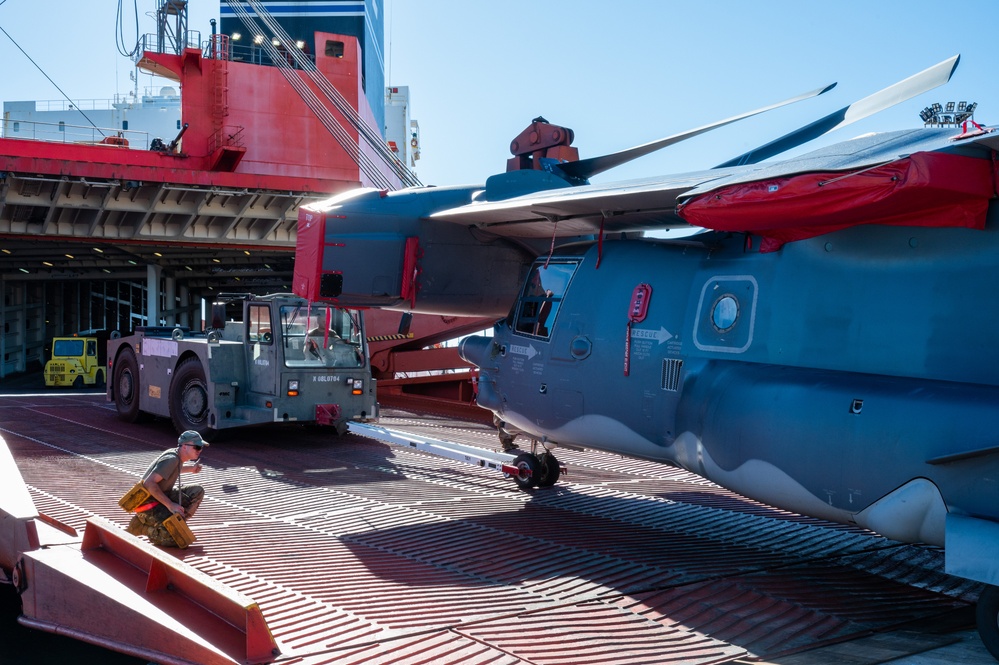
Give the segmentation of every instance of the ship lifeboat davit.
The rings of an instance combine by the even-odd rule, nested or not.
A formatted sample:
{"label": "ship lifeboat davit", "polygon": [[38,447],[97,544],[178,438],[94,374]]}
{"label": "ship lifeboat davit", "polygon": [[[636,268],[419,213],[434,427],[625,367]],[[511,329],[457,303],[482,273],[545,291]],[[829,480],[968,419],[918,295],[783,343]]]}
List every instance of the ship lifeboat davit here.
{"label": "ship lifeboat davit", "polygon": [[984,228],[989,200],[997,194],[997,173],[995,160],[938,152],[920,152],[886,163],[853,171],[804,173],[725,186],[699,195],[679,205],[676,211],[684,220],[693,225],[720,231],[746,232],[763,237],[760,252],[775,251],[787,242],[808,238],[860,224],[880,224],[906,226]]}

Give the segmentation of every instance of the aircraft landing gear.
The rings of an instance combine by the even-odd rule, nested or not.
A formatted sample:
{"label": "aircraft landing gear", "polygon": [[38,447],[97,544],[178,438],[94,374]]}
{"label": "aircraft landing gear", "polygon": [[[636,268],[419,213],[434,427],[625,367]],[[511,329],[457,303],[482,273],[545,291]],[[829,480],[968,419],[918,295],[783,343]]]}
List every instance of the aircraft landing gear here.
{"label": "aircraft landing gear", "polygon": [[507,427],[506,423],[501,420],[498,416],[493,415],[493,423],[497,430],[498,437],[500,441],[503,452],[508,452],[518,449],[514,442],[518,433]]}
{"label": "aircraft landing gear", "polygon": [[531,489],[538,486],[541,472],[541,464],[537,457],[530,453],[523,453],[514,459],[513,464],[520,472],[516,475],[512,476],[514,481],[520,489],[525,490]]}
{"label": "aircraft landing gear", "polygon": [[519,454],[513,461],[512,465],[518,469],[519,473],[511,476],[520,489],[527,490],[537,487],[550,487],[556,483],[562,472],[561,465],[552,452],[545,449],[539,454],[534,454],[539,444],[535,439],[532,445],[532,452]]}
{"label": "aircraft landing gear", "polygon": [[561,470],[559,462],[551,452],[546,451],[539,456],[541,470],[538,479],[538,487],[550,487],[556,483],[561,474]]}
{"label": "aircraft landing gear", "polygon": [[982,592],[979,598],[976,611],[977,628],[983,643],[992,655],[999,661],[999,587],[988,585]]}

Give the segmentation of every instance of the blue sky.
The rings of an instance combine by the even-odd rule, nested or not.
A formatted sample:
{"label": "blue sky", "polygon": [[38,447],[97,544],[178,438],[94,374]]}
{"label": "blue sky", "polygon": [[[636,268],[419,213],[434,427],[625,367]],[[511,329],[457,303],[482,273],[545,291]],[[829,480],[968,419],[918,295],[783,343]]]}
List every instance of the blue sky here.
{"label": "blue sky", "polygon": [[[999,48],[993,29],[999,2],[979,0],[949,5],[919,0],[866,2],[719,1],[696,3],[661,0],[598,2],[594,0],[385,0],[387,73],[389,84],[410,86],[412,113],[421,126],[422,157],[416,170],[423,183],[440,185],[474,183],[504,169],[510,141],[538,115],[573,129],[582,158],[608,153],[763,106],[834,81],[839,85],[826,95],[700,136],[596,177],[600,182],[708,168],[960,52],[962,61],[951,83],[809,145],[813,147],[868,132],[922,126],[917,113],[933,101],[978,101],[977,121],[999,123],[999,91],[995,82]],[[129,92],[132,63],[119,55],[115,43],[117,0],[6,0],[0,4],[0,24],[67,94],[77,99],[102,99]],[[1,33],[0,56],[5,64],[0,100],[60,99],[61,95]],[[218,18],[218,0],[190,0],[190,28],[210,34],[209,18]],[[138,0],[140,14],[153,13],[155,0]],[[141,16],[140,32],[154,32],[152,18]],[[128,25],[125,35],[134,40],[134,24]],[[122,0],[128,15],[133,1]]]}

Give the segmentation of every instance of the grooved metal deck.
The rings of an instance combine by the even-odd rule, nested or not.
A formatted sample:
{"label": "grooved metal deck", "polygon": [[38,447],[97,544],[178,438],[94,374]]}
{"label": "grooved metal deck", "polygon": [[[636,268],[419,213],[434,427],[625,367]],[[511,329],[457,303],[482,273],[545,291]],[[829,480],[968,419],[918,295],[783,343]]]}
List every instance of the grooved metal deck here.
{"label": "grooved metal deck", "polygon": [[[282,649],[281,662],[319,664],[444,662],[549,665],[599,663],[712,663],[773,658],[906,626],[922,626],[975,602],[979,586],[944,574],[940,550],[902,545],[860,531],[776,510],[739,497],[699,478],[669,467],[592,452],[556,451],[570,473],[551,489],[524,493],[497,473],[350,435],[337,440],[321,430],[271,427],[238,432],[206,449],[203,474],[183,478],[204,485],[208,496],[191,525],[199,539],[193,547],[173,554],[257,601]],[[167,421],[136,425],[122,423],[101,396],[59,394],[0,398],[0,429],[40,510],[79,529],[95,513],[125,526],[127,519],[116,499],[132,485],[158,451],[173,446],[176,437]],[[491,427],[395,411],[381,420],[386,426],[491,449],[499,444]]]}

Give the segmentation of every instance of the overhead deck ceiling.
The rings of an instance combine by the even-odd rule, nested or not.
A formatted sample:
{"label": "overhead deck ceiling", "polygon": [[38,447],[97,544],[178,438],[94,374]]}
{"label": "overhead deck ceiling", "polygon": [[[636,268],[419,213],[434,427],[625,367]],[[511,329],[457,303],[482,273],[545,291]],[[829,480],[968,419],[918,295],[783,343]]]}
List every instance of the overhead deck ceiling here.
{"label": "overhead deck ceiling", "polygon": [[149,265],[155,265],[189,287],[207,287],[270,290],[287,290],[292,276],[298,205],[320,199],[316,195],[297,192],[221,188],[6,172],[0,175],[0,275],[7,279],[146,279]]}

